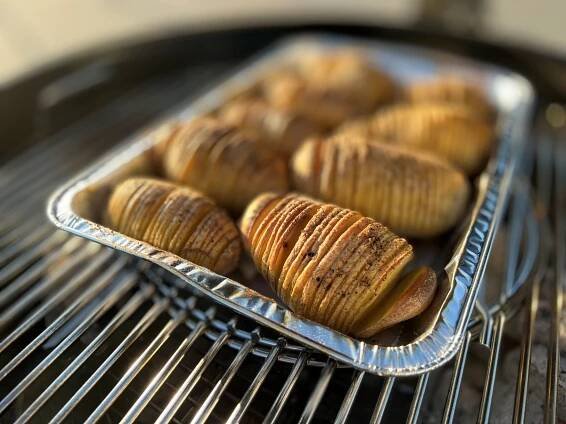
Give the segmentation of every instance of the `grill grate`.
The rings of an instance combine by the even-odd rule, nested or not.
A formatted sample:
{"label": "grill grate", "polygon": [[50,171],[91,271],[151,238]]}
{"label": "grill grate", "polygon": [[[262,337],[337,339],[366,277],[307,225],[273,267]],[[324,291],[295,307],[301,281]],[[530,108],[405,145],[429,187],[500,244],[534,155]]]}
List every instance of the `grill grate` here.
{"label": "grill grate", "polygon": [[[479,400],[472,410],[478,423],[498,416],[498,384],[502,384],[502,356],[513,342],[519,346],[519,360],[511,366],[516,372],[510,392],[514,422],[530,422],[535,405],[530,387],[535,384],[532,367],[542,303],[550,298],[550,324],[544,380],[547,395],[540,413],[550,423],[560,416],[557,408],[560,362],[560,323],[564,277],[564,179],[564,148],[546,127],[538,136],[535,179],[539,201],[534,215],[525,185],[520,183],[510,203],[510,212],[500,236],[478,305],[478,313],[454,362],[442,369],[411,379],[382,378],[347,368],[318,353],[310,351],[177,285],[165,284],[159,271],[107,249],[51,229],[43,216],[44,199],[54,187],[111,144],[93,143],[92,129],[104,122],[115,131],[117,105],[34,148],[0,169],[0,325],[0,420],[8,422],[93,422],[97,421],[186,422],[358,422],[466,422],[466,404],[472,403],[468,382],[473,380]],[[544,220],[545,212],[554,210],[550,224]],[[122,129],[130,125],[120,113]],[[131,111],[132,98],[124,99]]]}

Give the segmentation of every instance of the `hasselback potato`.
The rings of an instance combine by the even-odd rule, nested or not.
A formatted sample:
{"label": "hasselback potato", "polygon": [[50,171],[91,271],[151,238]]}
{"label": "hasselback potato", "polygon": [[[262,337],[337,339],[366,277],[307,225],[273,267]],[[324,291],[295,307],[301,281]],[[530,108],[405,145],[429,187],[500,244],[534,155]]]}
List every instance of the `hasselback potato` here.
{"label": "hasselback potato", "polygon": [[379,106],[392,100],[397,92],[393,80],[370,62],[365,55],[353,48],[321,53],[306,54],[293,69],[274,73],[263,82],[264,94],[268,101],[278,107],[300,113],[325,128],[332,128],[353,117],[372,112]]}
{"label": "hasselback potato", "polygon": [[308,119],[295,112],[282,110],[272,106],[260,99],[241,99],[229,103],[221,108],[218,115],[221,120],[249,132],[268,147],[278,152],[288,155],[292,154],[302,143],[306,138],[318,132],[318,127]]}
{"label": "hasselback potato", "polygon": [[429,237],[439,235],[453,226],[462,218],[470,191],[469,184],[464,175],[444,160],[424,153],[410,151],[399,147],[376,143],[367,143],[353,135],[341,135],[325,140],[317,139],[307,142],[297,151],[292,160],[292,172],[294,184],[297,189],[320,199],[356,210],[386,225],[397,233],[411,237]]}
{"label": "hasselback potato", "polygon": [[255,195],[267,191],[286,191],[288,186],[287,162],[281,155],[274,152],[253,137],[244,133],[237,128],[214,118],[201,117],[182,124],[169,141],[164,157],[164,168],[166,176],[172,180],[192,187],[211,197],[220,205],[236,212],[243,210]]}
{"label": "hasselback potato", "polygon": [[370,118],[344,125],[337,133],[355,134],[368,140],[405,146],[432,153],[447,160],[468,174],[475,174],[483,167],[491,149],[494,138],[494,129],[492,124],[478,117],[466,108],[446,104],[432,103],[417,103],[415,104],[402,104],[390,107],[379,112]]}
{"label": "hasselback potato", "polygon": [[133,238],[147,242],[161,249],[169,251],[202,266],[222,274],[229,273],[237,266],[241,250],[241,241],[237,227],[227,214],[209,199],[196,191],[172,183],[150,178],[139,177],[125,180],[115,188],[108,203],[106,216],[110,227]]}
{"label": "hasselback potato", "polygon": [[260,196],[251,203],[242,217],[241,228],[246,245],[257,267],[286,305],[297,314],[357,337],[368,337],[383,329],[396,323],[416,316],[428,306],[436,288],[436,279],[431,270],[420,271],[399,283],[398,279],[413,255],[412,248],[406,240],[397,236],[381,224],[356,212],[328,204],[323,204],[297,194],[279,195],[269,193]]}
{"label": "hasselback potato", "polygon": [[493,107],[490,103],[485,93],[477,84],[473,84],[463,79],[453,76],[448,76],[444,75],[433,79],[413,82],[406,87],[405,92],[405,96],[408,101],[416,103],[441,103],[467,107],[479,117],[490,120],[494,118],[495,112]]}

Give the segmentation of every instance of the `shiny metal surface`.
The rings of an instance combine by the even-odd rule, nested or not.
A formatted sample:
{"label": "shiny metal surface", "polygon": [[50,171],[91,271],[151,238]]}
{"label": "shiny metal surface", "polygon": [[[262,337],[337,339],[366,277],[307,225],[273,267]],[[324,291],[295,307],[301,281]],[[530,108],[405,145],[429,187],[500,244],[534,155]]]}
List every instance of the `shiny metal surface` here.
{"label": "shiny metal surface", "polygon": [[[412,80],[445,70],[467,72],[483,83],[499,113],[500,140],[498,148],[487,169],[479,178],[478,191],[469,223],[445,268],[449,280],[450,290],[437,318],[423,334],[408,343],[390,346],[369,343],[352,338],[297,316],[282,305],[227,277],[220,276],[169,253],[123,235],[94,222],[102,207],[99,201],[88,200],[101,197],[95,193],[107,192],[109,187],[124,176],[142,172],[149,167],[146,157],[155,140],[148,133],[154,126],[135,136],[57,191],[50,200],[47,214],[57,226],[72,233],[153,262],[167,270],[220,303],[314,349],[321,351],[337,360],[374,374],[404,376],[420,374],[440,366],[451,359],[461,344],[472,312],[498,225],[504,213],[518,161],[524,146],[530,111],[534,101],[534,93],[529,83],[517,74],[437,52],[393,44],[355,41],[321,36],[305,36],[288,40],[255,61],[197,101],[187,104],[165,119],[172,120],[187,117],[219,106],[228,94],[251,83],[261,71],[280,60],[286,60],[311,49],[327,49],[342,45],[352,45],[367,49],[369,55],[376,58],[383,67],[402,81]],[[490,334],[491,326],[487,326],[484,338]]]}

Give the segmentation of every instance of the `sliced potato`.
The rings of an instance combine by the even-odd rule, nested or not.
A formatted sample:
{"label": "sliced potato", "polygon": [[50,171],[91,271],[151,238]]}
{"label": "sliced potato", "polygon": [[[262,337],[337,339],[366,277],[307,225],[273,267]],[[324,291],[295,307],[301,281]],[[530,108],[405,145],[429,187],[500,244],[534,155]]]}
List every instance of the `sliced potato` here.
{"label": "sliced potato", "polygon": [[287,191],[288,185],[287,164],[285,158],[269,149],[256,139],[241,132],[235,127],[213,118],[203,117],[184,123],[169,142],[164,158],[164,168],[166,176],[173,181],[187,185],[198,190],[211,197],[220,205],[239,213],[257,194],[267,191]]}
{"label": "sliced potato", "polygon": [[[298,314],[331,327],[339,331],[358,337],[367,337],[373,328],[377,328],[376,332],[385,327],[377,323],[374,312],[395,293],[400,292],[411,304],[404,316],[402,311],[393,316],[388,302],[381,310],[388,315],[382,318],[386,324],[405,316],[412,317],[415,313],[415,292],[422,293],[422,289],[406,288],[407,283],[402,282],[402,288],[398,289],[398,278],[413,256],[412,248],[406,240],[397,236],[383,225],[354,211],[327,204],[323,204],[306,197],[295,195],[263,194],[253,201],[243,215],[240,227],[246,244],[257,267],[288,307]],[[429,297],[422,295],[423,302],[428,301]],[[419,310],[424,310],[427,305],[420,305]],[[434,287],[426,286],[433,292]]]}
{"label": "sliced potato", "polygon": [[219,118],[225,122],[235,126],[250,133],[267,147],[285,155],[291,155],[303,142],[307,138],[319,132],[320,128],[308,119],[300,114],[292,111],[288,111],[275,107],[260,99],[247,99],[231,102],[221,108],[218,114]]}
{"label": "sliced potato", "polygon": [[450,104],[421,102],[412,104],[401,104],[383,109],[370,117],[346,124],[336,132],[342,134],[354,135],[367,141],[403,146],[413,149],[428,152],[445,159],[469,175],[477,174],[484,166],[494,143],[495,131],[493,124],[478,116],[468,108]]}
{"label": "sliced potato", "polygon": [[432,79],[413,82],[406,87],[405,92],[405,96],[408,101],[415,103],[440,103],[467,107],[480,118],[491,120],[495,117],[495,109],[490,103],[486,94],[478,85],[459,77],[450,75],[441,75]]}
{"label": "sliced potato", "polygon": [[340,135],[325,141],[318,139],[307,142],[292,158],[292,178],[297,189],[322,200],[335,203],[358,211],[382,223],[398,233],[411,237],[429,237],[439,235],[452,227],[462,218],[470,193],[469,183],[464,175],[445,161],[423,153],[414,152],[398,147],[360,141],[358,137],[351,135]]}
{"label": "sliced potato", "polygon": [[236,226],[227,214],[210,200],[201,194],[186,187],[155,179],[138,177],[125,180],[114,189],[107,207],[107,217],[112,228],[129,236],[151,244],[161,249],[167,250],[197,264],[222,274],[229,273],[237,266],[241,251],[240,235]]}
{"label": "sliced potato", "polygon": [[306,54],[298,62],[294,68],[275,73],[265,80],[263,84],[264,95],[270,103],[282,109],[299,113],[324,128],[333,128],[351,118],[373,112],[379,106],[391,101],[395,97],[396,87],[392,79],[382,71],[361,52],[354,49],[340,49],[327,52]]}

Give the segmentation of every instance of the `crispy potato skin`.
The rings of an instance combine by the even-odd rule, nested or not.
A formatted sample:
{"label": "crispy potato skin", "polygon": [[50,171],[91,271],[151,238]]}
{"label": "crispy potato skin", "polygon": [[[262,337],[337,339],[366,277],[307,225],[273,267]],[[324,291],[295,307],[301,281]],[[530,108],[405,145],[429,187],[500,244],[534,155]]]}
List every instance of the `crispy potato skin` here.
{"label": "crispy potato skin", "polygon": [[495,129],[491,123],[478,117],[467,108],[449,104],[435,103],[416,103],[414,104],[401,104],[385,108],[369,118],[346,124],[336,132],[340,134],[356,135],[370,141],[402,146],[431,153],[447,160],[469,175],[477,174],[484,166],[491,150],[495,136]]}
{"label": "crispy potato skin", "polygon": [[107,218],[110,227],[131,237],[144,241],[161,249],[169,251],[197,264],[222,274],[229,273],[237,266],[241,251],[241,243],[238,229],[227,213],[213,203],[210,199],[191,189],[156,179],[139,177],[127,179],[118,185],[113,192],[107,206]]}
{"label": "crispy potato skin", "polygon": [[465,107],[482,119],[493,120],[495,117],[495,109],[490,103],[484,91],[477,85],[455,76],[447,75],[442,75],[433,79],[414,82],[406,87],[404,93],[405,97],[409,102],[416,103],[439,103]]}
{"label": "crispy potato skin", "polygon": [[462,218],[470,193],[469,183],[464,175],[445,161],[427,154],[410,151],[396,146],[365,142],[363,138],[350,135],[339,135],[326,140],[311,140],[299,149],[292,159],[292,174],[294,185],[298,190],[325,201],[356,210],[382,223],[398,233],[409,237],[422,238],[436,236],[450,229]]}
{"label": "crispy potato skin", "polygon": [[280,109],[268,104],[265,100],[247,98],[230,102],[220,109],[218,117],[225,122],[249,132],[268,147],[277,152],[289,156],[301,145],[304,140],[320,131],[319,127],[305,117],[297,113]]}
{"label": "crispy potato skin", "polygon": [[372,112],[379,106],[393,100],[396,95],[396,86],[392,79],[368,60],[363,53],[354,49],[342,49],[336,51],[306,54],[295,66],[272,74],[263,82],[263,93],[270,103],[283,109],[298,112],[325,128],[333,128],[351,118]]}
{"label": "crispy potato skin", "polygon": [[214,199],[218,204],[235,212],[241,212],[245,207],[257,194],[267,191],[279,191],[284,192],[288,190],[288,175],[286,159],[263,145],[261,142],[230,125],[209,117],[200,117],[185,123],[175,133],[169,141],[164,157],[164,168],[166,176],[173,181],[187,185],[200,191]]}
{"label": "crispy potato skin", "polygon": [[[384,318],[375,316],[372,311],[394,290],[399,276],[413,256],[412,246],[404,239],[397,236],[383,225],[356,212],[328,204],[323,204],[306,197],[293,193],[286,195],[268,193],[257,197],[247,208],[242,218],[240,227],[247,247],[257,267],[288,307],[298,314],[355,337],[365,336],[372,327],[380,329],[385,327],[373,323]],[[407,317],[414,316],[415,308],[409,308]],[[428,304],[420,305],[419,312],[426,308]],[[396,320],[404,313],[397,311]],[[400,290],[401,294],[415,292]]]}

